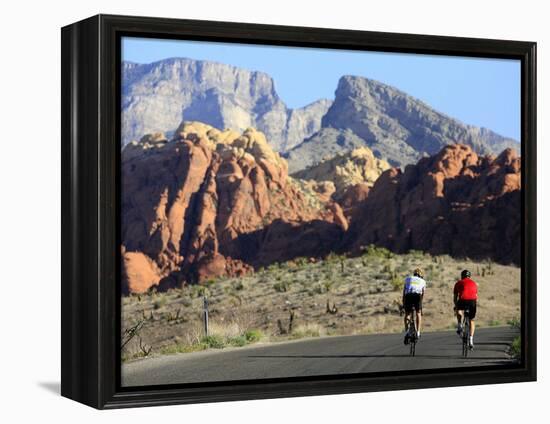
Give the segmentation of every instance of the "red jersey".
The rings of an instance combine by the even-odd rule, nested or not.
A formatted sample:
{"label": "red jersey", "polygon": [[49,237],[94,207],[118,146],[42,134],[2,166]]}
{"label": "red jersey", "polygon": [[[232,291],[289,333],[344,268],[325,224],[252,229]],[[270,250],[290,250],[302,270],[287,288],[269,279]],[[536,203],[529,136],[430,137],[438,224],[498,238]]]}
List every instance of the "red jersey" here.
{"label": "red jersey", "polygon": [[463,278],[465,279],[460,280],[455,284],[454,289],[454,293],[458,295],[459,300],[477,300],[477,284],[472,279],[468,278]]}

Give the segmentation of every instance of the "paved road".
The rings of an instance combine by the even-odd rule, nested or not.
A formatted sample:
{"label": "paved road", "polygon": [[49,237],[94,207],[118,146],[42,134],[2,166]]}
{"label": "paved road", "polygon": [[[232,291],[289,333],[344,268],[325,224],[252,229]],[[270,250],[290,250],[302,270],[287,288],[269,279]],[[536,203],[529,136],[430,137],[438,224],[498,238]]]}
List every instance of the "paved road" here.
{"label": "paved road", "polygon": [[421,340],[417,345],[415,357],[410,357],[408,347],[403,345],[402,336],[397,334],[350,336],[320,338],[273,344],[257,344],[250,347],[199,352],[150,358],[124,364],[122,370],[122,386],[132,386],[254,379],[372,372],[504,364],[510,361],[506,354],[506,349],[518,332],[506,327],[479,329],[476,333],[476,348],[467,359],[461,356],[461,341],[453,331],[424,333]]}

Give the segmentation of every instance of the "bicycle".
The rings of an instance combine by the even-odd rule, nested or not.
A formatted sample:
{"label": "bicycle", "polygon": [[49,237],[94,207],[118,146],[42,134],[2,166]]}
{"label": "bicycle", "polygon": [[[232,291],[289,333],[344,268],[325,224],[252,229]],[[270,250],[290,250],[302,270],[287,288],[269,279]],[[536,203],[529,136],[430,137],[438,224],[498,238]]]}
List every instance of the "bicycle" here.
{"label": "bicycle", "polygon": [[409,334],[410,356],[415,356],[415,352],[417,340],[418,340],[416,326],[416,311],[414,307],[412,309],[411,316],[409,324],[409,328],[408,330]]}
{"label": "bicycle", "polygon": [[470,324],[469,309],[465,308],[464,312],[462,336],[462,355],[463,357],[467,357],[469,352],[471,349],[469,344],[470,332]]}

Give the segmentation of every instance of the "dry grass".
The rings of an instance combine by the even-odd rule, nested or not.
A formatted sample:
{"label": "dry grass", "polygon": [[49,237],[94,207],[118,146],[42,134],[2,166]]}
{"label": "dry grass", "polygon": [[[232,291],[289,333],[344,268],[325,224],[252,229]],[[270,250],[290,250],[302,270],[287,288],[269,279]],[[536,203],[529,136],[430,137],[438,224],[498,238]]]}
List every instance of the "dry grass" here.
{"label": "dry grass", "polygon": [[[248,340],[245,334],[255,331],[261,333],[263,341],[275,341],[303,337],[394,332],[402,330],[402,318],[399,313],[402,279],[416,267],[422,267],[426,273],[428,286],[424,302],[424,331],[447,330],[455,324],[452,308],[452,288],[462,269],[470,269],[479,286],[479,302],[477,322],[479,326],[503,325],[519,316],[520,300],[520,268],[484,262],[454,259],[448,256],[432,256],[418,252],[395,256],[384,249],[369,248],[361,257],[349,258],[333,255],[313,263],[303,258],[280,264],[275,264],[243,278],[223,278],[201,287],[189,286],[168,292],[129,296],[122,299],[123,328],[129,328],[144,319],[144,324],[139,333],[142,344],[152,347],[150,354],[183,352],[212,347],[210,343],[205,343],[202,322],[202,294],[207,293],[210,305],[210,335],[225,346],[240,346],[257,340]],[[124,349],[123,358],[127,359],[144,355],[137,336]],[[291,331],[287,332],[292,317]]]}

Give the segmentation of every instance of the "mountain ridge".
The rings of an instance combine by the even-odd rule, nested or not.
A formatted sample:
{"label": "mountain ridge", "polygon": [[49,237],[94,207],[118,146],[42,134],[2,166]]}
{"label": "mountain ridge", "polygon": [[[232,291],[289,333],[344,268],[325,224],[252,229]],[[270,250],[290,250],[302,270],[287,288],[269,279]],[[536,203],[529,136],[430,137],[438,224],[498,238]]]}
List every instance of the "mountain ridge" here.
{"label": "mountain ridge", "polygon": [[277,94],[273,80],[266,72],[255,71],[211,61],[204,61],[185,58],[171,58],[146,64],[140,64],[129,62],[122,62],[122,146],[133,140],[138,140],[143,134],[161,131],[167,132],[173,131],[182,120],[205,122],[218,128],[230,128],[241,132],[250,127],[256,127],[266,134],[275,150],[285,150],[302,142],[304,138],[312,134],[320,128],[320,120],[332,102],[327,99],[319,99],[301,108],[288,108]]}
{"label": "mountain ridge", "polygon": [[404,166],[417,161],[423,156],[434,154],[446,145],[460,143],[469,145],[480,154],[497,154],[509,147],[518,148],[519,143],[511,138],[504,137],[488,129],[466,124],[432,108],[425,102],[391,86],[369,78],[348,75],[340,78],[333,103],[321,121],[321,129],[285,154],[289,162],[290,172],[295,172],[320,162],[325,157],[366,145],[380,158],[387,159],[393,166]]}

